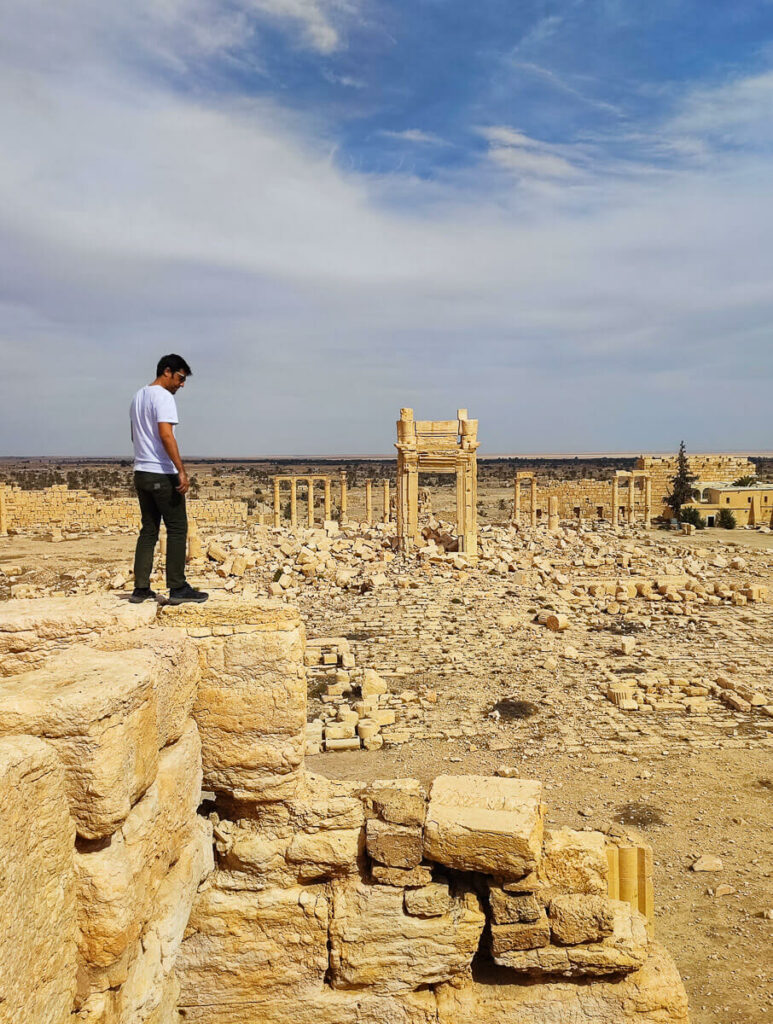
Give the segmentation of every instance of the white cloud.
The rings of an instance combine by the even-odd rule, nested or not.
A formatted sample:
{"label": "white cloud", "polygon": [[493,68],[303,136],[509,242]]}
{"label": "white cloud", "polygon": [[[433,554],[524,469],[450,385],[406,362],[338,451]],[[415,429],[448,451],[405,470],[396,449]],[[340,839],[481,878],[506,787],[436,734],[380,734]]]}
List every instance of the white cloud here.
{"label": "white cloud", "polygon": [[446,142],[441,137],[434,133],[424,131],[420,129],[407,129],[401,131],[383,130],[379,133],[380,135],[402,141],[412,143],[432,145],[446,145]]}
{"label": "white cloud", "polygon": [[681,102],[680,108],[668,126],[668,134],[693,140],[699,139],[723,146],[731,145],[738,146],[769,144],[773,141],[773,70],[753,76],[737,78],[721,85],[696,89]]}
{"label": "white cloud", "polygon": [[576,178],[579,173],[578,168],[563,155],[570,148],[553,146],[532,138],[523,133],[508,126],[491,126],[480,128],[479,132],[490,144],[489,157],[494,163],[515,173],[519,176],[551,179],[562,178]]}
{"label": "white cloud", "polygon": [[305,45],[327,55],[340,48],[342,43],[339,25],[340,21],[351,16],[356,9],[356,5],[345,0],[248,0],[253,9],[277,19],[295,24],[300,28]]}
{"label": "white cloud", "polygon": [[[125,452],[125,404],[163,350],[183,350],[196,374],[181,400],[184,449],[204,454],[318,451],[391,451],[394,418],[402,404],[441,417],[461,405],[478,414],[487,451],[666,447],[685,435],[694,448],[768,446],[773,215],[769,198],[769,160],[749,149],[695,170],[690,160],[656,176],[635,168],[613,175],[579,147],[547,145],[503,124],[484,129],[490,158],[436,182],[343,172],[329,157],[329,143],[275,103],[202,98],[163,88],[117,63],[83,59],[67,67],[42,64],[5,72],[0,120],[0,452]],[[506,159],[521,179],[518,188],[492,164]],[[676,392],[666,382],[688,376],[692,386]]]}

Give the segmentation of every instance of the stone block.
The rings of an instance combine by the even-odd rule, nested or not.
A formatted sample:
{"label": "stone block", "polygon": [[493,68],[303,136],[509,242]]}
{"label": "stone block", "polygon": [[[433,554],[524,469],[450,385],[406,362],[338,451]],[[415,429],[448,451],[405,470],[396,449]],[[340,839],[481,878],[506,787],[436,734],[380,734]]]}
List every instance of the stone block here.
{"label": "stone block", "polygon": [[38,599],[11,600],[3,604],[3,614],[0,618],[0,677],[28,671],[54,655],[59,655],[67,645],[91,642],[106,632],[122,633],[151,625],[156,617],[157,605],[153,602],[133,605],[113,595],[91,595],[85,596]]}
{"label": "stone block", "polygon": [[470,775],[466,776],[438,776],[432,784],[425,828],[424,855],[428,859],[462,871],[480,871],[505,879],[522,877],[537,866],[540,856],[543,828],[541,797],[541,784],[536,781]]}
{"label": "stone block", "polygon": [[471,891],[453,896],[451,909],[438,917],[420,918],[405,914],[403,891],[388,886],[364,884],[358,881],[333,883],[332,918],[330,924],[330,950],[331,982],[334,988],[367,987],[374,993],[399,992],[446,980],[468,968],[477,949],[485,921],[478,899]]}
{"label": "stone block", "polygon": [[[529,973],[562,974],[568,976],[599,975],[621,973],[639,969],[645,963],[649,943],[645,918],[624,901],[609,900],[614,916],[612,933],[600,941],[568,946],[546,945],[542,948],[514,949],[494,954],[494,960],[498,965]],[[518,926],[493,926],[505,928]]]}
{"label": "stone block", "polygon": [[257,994],[253,1002],[224,1006],[185,1007],[185,1024],[437,1024],[437,1008],[434,993],[430,990],[390,994],[371,994],[368,990],[350,992],[342,990],[332,990],[327,986],[318,990],[303,990],[290,1002]]}
{"label": "stone block", "polygon": [[420,888],[406,889],[404,896],[404,907],[407,914],[420,917],[438,917],[448,912],[452,907],[452,899],[448,884],[437,882],[433,882]]}
{"label": "stone block", "polygon": [[567,893],[580,893],[606,895],[608,890],[609,863],[606,852],[606,839],[603,833],[578,831],[567,828],[547,830],[542,859],[539,869],[539,878],[543,885],[556,894]]}
{"label": "stone block", "polygon": [[0,1019],[8,1024],[61,1024],[69,1019],[76,985],[76,917],[73,857],[75,830],[68,808],[64,772],[52,747],[40,740],[26,736],[0,739],[0,905],[3,917],[0,933]]}
{"label": "stone block", "polygon": [[541,908],[537,921],[527,923],[491,924],[491,948],[492,956],[496,959],[513,951],[531,950],[548,946],[551,938],[549,923],[545,911]]}
{"label": "stone block", "polygon": [[418,866],[422,860],[423,840],[421,827],[413,825],[402,825],[383,821],[374,818],[367,821],[366,844],[368,854],[376,861],[387,866],[410,869]]}
{"label": "stone block", "polygon": [[312,881],[330,878],[356,872],[358,860],[364,846],[363,832],[361,828],[352,829],[335,829],[309,833],[297,833],[290,842],[285,855],[288,862],[297,866],[298,878],[303,881]]}
{"label": "stone block", "polygon": [[232,635],[207,638],[198,641],[202,675],[194,710],[201,735],[205,787],[218,792],[227,792],[238,800],[258,802],[288,799],[295,794],[304,757],[306,713],[306,681],[304,664],[304,630],[297,610],[273,600],[252,601],[245,599],[163,608],[163,622],[182,628],[229,627]]}
{"label": "stone block", "polygon": [[[199,818],[193,822],[179,858],[161,882],[155,897],[152,916],[143,929],[140,939],[135,943],[126,976],[121,984],[90,997],[81,1013],[74,1015],[74,1020],[95,1024],[180,1024],[177,1009],[179,986],[175,969],[193,902],[199,887],[213,869],[212,832],[210,823]],[[103,1016],[97,1016],[93,1010],[100,1010]],[[87,1015],[91,1006],[92,1016]]]}
{"label": "stone block", "polygon": [[152,675],[157,703],[158,747],[162,748],[180,738],[192,712],[200,676],[200,671],[196,646],[182,631],[169,628],[138,629],[131,633],[104,633],[94,645],[100,650],[121,651],[141,648],[152,654]]}
{"label": "stone block", "polygon": [[614,924],[614,909],[608,898],[598,895],[572,894],[554,896],[549,905],[550,928],[553,941],[561,945],[575,945],[600,941],[613,932]]}
{"label": "stone block", "polygon": [[71,810],[79,835],[89,840],[111,835],[125,819],[131,807],[155,779],[158,762],[156,694],[153,685],[152,656],[140,651],[103,652],[84,647],[74,647],[39,669],[4,679],[0,684],[0,734],[29,734],[43,736],[53,745],[65,769],[65,781]]}
{"label": "stone block", "polygon": [[654,944],[641,968],[621,978],[596,978],[591,989],[575,980],[529,978],[529,984],[512,984],[495,968],[484,969],[471,978],[458,979],[437,988],[438,1024],[502,1024],[507,1021],[516,1024],[608,1024],[688,1024],[688,1003],[684,987],[673,960],[662,947]]}
{"label": "stone block", "polygon": [[364,669],[361,685],[361,694],[363,698],[381,695],[388,692],[388,687],[385,681],[372,669]]}
{"label": "stone block", "polygon": [[230,1005],[253,1004],[259,1000],[284,1002],[286,1012],[292,1015],[291,1007],[303,998],[304,991],[320,992],[328,966],[328,933],[329,909],[324,885],[271,888],[264,891],[229,891],[220,887],[221,873],[217,871],[194,901],[186,938],[181,948],[176,970],[181,986],[180,1006],[189,1017],[188,1007],[208,1007],[214,1022],[226,1018]]}
{"label": "stone block", "polygon": [[371,867],[371,875],[374,881],[379,884],[393,886],[401,888],[406,887],[422,887],[428,885],[432,880],[432,871],[431,866],[422,864],[412,869],[393,868],[375,863]]}
{"label": "stone block", "polygon": [[427,800],[425,791],[417,779],[393,779],[391,780],[377,780],[371,783],[364,795],[365,801],[382,820],[403,825],[423,826],[426,818]]}
{"label": "stone block", "polygon": [[499,924],[534,924],[541,918],[542,906],[532,893],[509,893],[494,885],[489,885],[489,902],[494,923]]}
{"label": "stone block", "polygon": [[136,941],[154,911],[157,892],[171,865],[177,860],[194,824],[201,791],[200,743],[195,723],[191,721],[180,740],[162,751],[157,778],[109,840],[81,844],[75,854],[78,907],[80,965],[104,976],[110,976],[108,969],[125,954]]}

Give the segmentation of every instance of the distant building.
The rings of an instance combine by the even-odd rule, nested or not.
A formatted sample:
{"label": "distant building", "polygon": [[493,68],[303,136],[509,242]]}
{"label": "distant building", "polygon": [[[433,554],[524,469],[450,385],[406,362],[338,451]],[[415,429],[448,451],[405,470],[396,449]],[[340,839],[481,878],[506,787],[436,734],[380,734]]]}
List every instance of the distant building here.
{"label": "distant building", "polygon": [[694,500],[682,508],[695,507],[705,519],[708,526],[714,526],[720,509],[728,509],[733,513],[737,526],[773,526],[773,484],[759,484],[743,487],[734,487],[727,484],[721,484],[701,482],[694,490]]}

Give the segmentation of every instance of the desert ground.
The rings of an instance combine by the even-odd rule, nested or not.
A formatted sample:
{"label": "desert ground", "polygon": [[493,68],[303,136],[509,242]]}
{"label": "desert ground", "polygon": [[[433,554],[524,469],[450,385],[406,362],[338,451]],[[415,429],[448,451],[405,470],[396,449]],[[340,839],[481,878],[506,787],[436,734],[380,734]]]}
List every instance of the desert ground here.
{"label": "desert ground", "polygon": [[[301,609],[309,638],[346,638],[360,670],[372,668],[386,681],[395,723],[383,729],[383,747],[315,753],[307,759],[309,769],[332,778],[359,780],[413,776],[429,782],[437,773],[517,774],[544,780],[549,821],[578,828],[631,830],[654,845],[657,935],[673,954],[686,984],[694,1024],[764,1024],[773,1016],[773,533],[708,530],[690,536],[654,529],[565,524],[558,537],[509,525],[512,490],[505,477],[483,473],[479,490],[481,558],[475,567],[456,562],[431,540],[453,516],[453,486],[431,486],[431,509],[424,516],[431,543],[408,559],[394,553],[384,524],[343,530],[201,529],[204,556],[190,564],[190,581],[210,591],[263,596],[270,590]],[[42,531],[0,539],[0,598],[129,589],[134,534],[117,532],[52,540]],[[248,471],[200,466],[201,491],[224,490],[236,497],[269,489]],[[349,694],[318,685],[310,690],[310,717],[322,723],[335,716]],[[619,682],[629,686],[636,709],[621,708],[606,695]],[[701,855],[720,858],[721,870],[700,873],[691,868]],[[554,632],[537,618],[543,612],[566,617],[565,627]],[[361,516],[361,490],[354,489],[348,510],[352,521]],[[238,554],[248,563],[238,576],[230,572]],[[756,694],[755,701],[724,699],[737,693]]]}

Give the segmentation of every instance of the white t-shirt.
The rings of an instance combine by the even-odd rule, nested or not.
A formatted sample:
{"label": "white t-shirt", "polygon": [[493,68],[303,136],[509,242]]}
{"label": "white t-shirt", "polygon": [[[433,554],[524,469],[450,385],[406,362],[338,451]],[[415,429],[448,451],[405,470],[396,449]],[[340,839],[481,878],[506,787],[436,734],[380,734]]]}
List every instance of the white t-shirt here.
{"label": "white t-shirt", "polygon": [[179,422],[175,400],[172,394],[160,385],[147,385],[137,392],[131,404],[130,413],[134,451],[134,470],[165,474],[173,474],[177,472],[162,443],[158,428],[158,423],[168,423],[175,424]]}

